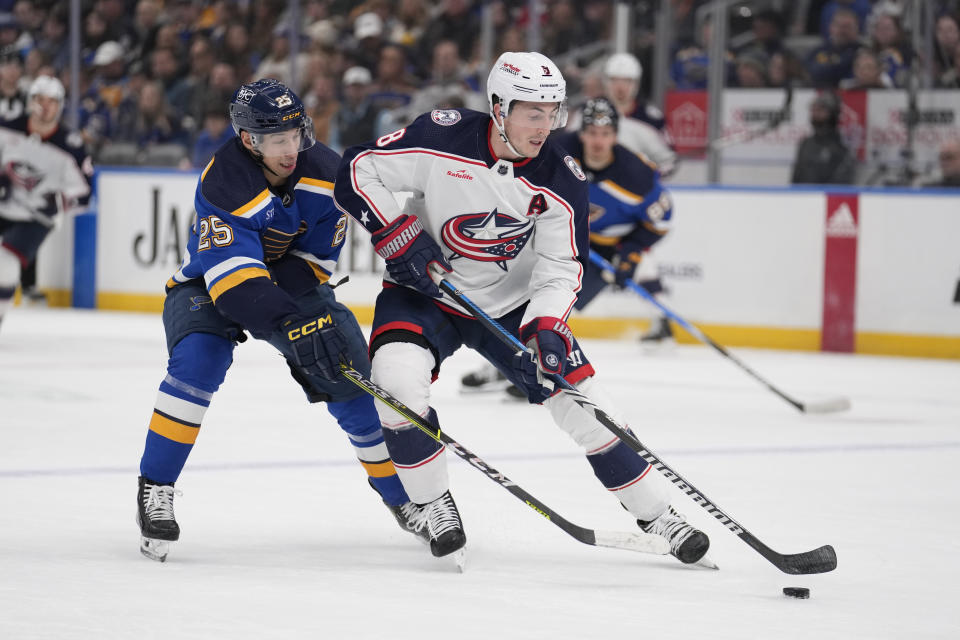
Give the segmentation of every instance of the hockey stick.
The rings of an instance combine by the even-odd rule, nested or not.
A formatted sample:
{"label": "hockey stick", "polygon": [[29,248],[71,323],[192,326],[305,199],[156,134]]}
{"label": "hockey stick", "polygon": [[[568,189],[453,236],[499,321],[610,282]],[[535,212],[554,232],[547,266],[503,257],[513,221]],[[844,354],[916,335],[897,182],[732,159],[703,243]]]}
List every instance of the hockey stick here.
{"label": "hockey stick", "polygon": [[[717,519],[728,529],[784,573],[793,574],[812,574],[828,572],[837,567],[836,551],[829,545],[797,554],[780,554],[767,546],[725,512],[691,483],[684,478],[641,443],[634,434],[622,426],[560,375],[544,374],[578,405],[626,444],[700,506]],[[520,351],[527,350],[524,345],[462,293],[435,272],[434,277],[441,291],[449,295],[466,309],[502,342],[511,348]]]}
{"label": "hockey stick", "polygon": [[[697,339],[713,348],[762,384],[771,391],[803,413],[828,413],[849,410],[851,401],[844,397],[839,397],[816,401],[802,402],[788,395],[763,378],[721,345],[716,342],[699,329],[669,309],[639,284],[631,280],[627,280],[626,285],[656,307]],[[595,251],[590,250],[590,260],[604,270],[610,273],[615,273],[614,267]]]}
{"label": "hockey stick", "polygon": [[570,522],[445,433],[431,425],[418,414],[381,387],[377,385],[351,366],[341,362],[341,374],[348,380],[395,411],[433,439],[453,450],[455,454],[508,491],[540,515],[575,539],[584,544],[662,555],[669,553],[669,543],[662,536],[638,532],[603,531],[584,528]]}

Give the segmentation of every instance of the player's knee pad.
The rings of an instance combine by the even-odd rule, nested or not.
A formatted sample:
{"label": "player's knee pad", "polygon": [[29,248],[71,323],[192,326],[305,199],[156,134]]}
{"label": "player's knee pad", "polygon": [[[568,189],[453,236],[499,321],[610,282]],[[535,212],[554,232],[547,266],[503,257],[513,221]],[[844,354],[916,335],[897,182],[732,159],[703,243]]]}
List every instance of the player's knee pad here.
{"label": "player's knee pad", "polygon": [[11,296],[20,280],[21,268],[21,263],[17,254],[10,250],[0,245],[0,290],[10,290]]}
{"label": "player's knee pad", "polygon": [[[571,399],[568,395],[562,392],[554,395],[544,403],[550,411],[556,424],[573,438],[589,454],[600,453],[617,442],[617,437]],[[605,394],[592,376],[578,383],[576,387],[606,409],[611,406]],[[623,424],[620,416],[610,412],[617,421]]]}
{"label": "player's knee pad", "polygon": [[208,333],[193,333],[186,336],[174,346],[168,364],[168,373],[177,380],[206,391],[215,392],[223,382],[227,371],[232,364],[233,342],[225,337]]}
{"label": "player's knee pad", "polygon": [[[430,350],[419,345],[408,342],[390,342],[379,347],[373,357],[371,379],[419,415],[425,415],[429,407],[431,372],[436,361]],[[376,409],[380,417],[381,424],[386,428],[393,429],[409,425],[408,421],[383,403],[376,403]]]}

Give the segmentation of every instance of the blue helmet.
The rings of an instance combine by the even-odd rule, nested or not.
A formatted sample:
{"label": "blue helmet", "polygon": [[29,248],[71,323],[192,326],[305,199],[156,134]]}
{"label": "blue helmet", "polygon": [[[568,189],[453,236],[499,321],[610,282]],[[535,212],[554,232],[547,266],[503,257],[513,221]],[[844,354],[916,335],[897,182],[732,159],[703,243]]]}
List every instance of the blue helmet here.
{"label": "blue helmet", "polygon": [[295,129],[300,129],[300,143],[298,151],[304,150],[312,146],[315,141],[312,119],[307,115],[302,101],[292,90],[276,79],[261,79],[254,82],[240,86],[232,98],[229,108],[230,118],[234,130],[239,136],[241,130],[249,132],[255,150],[262,152],[262,143],[264,135]]}

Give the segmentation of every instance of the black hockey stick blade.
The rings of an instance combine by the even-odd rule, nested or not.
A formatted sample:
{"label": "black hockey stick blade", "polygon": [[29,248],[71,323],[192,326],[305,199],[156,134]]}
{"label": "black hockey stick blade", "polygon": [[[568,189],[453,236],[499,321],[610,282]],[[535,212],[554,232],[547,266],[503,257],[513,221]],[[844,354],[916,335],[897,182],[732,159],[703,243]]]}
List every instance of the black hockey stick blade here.
{"label": "black hockey stick blade", "polygon": [[360,372],[345,363],[341,363],[341,375],[367,393],[391,408],[433,439],[445,445],[459,457],[508,491],[537,513],[578,541],[585,544],[660,555],[669,553],[669,543],[661,536],[641,532],[603,531],[584,528],[569,521],[466,448],[440,429],[435,427],[384,389],[374,383]]}
{"label": "black hockey stick blade", "polygon": [[[827,546],[793,556],[781,554],[772,550],[736,521],[692,484],[650,450],[630,431],[621,425],[605,411],[560,375],[545,374],[556,386],[586,412],[650,464],[667,479],[752,548],[783,572],[794,574],[829,572],[836,567],[836,555],[832,547]],[[435,278],[441,291],[450,296],[466,309],[504,344],[520,351],[526,349],[522,343],[460,291],[444,279]]]}

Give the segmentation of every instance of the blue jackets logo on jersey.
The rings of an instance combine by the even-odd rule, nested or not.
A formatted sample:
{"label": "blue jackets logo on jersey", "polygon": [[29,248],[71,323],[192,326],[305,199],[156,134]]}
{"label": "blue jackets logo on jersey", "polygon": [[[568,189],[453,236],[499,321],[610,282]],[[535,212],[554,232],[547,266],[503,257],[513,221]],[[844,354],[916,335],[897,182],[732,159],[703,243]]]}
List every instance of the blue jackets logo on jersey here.
{"label": "blue jackets logo on jersey", "polygon": [[460,121],[461,115],[457,110],[434,110],[431,114],[431,119],[437,124],[443,126],[450,126]]}
{"label": "blue jackets logo on jersey", "polygon": [[507,261],[514,259],[528,242],[533,232],[534,220],[519,220],[509,215],[498,212],[496,208],[491,212],[485,212],[460,215],[450,219],[442,226],[442,241],[455,252],[449,260],[461,257],[483,262],[495,262],[502,270],[507,271]]}

